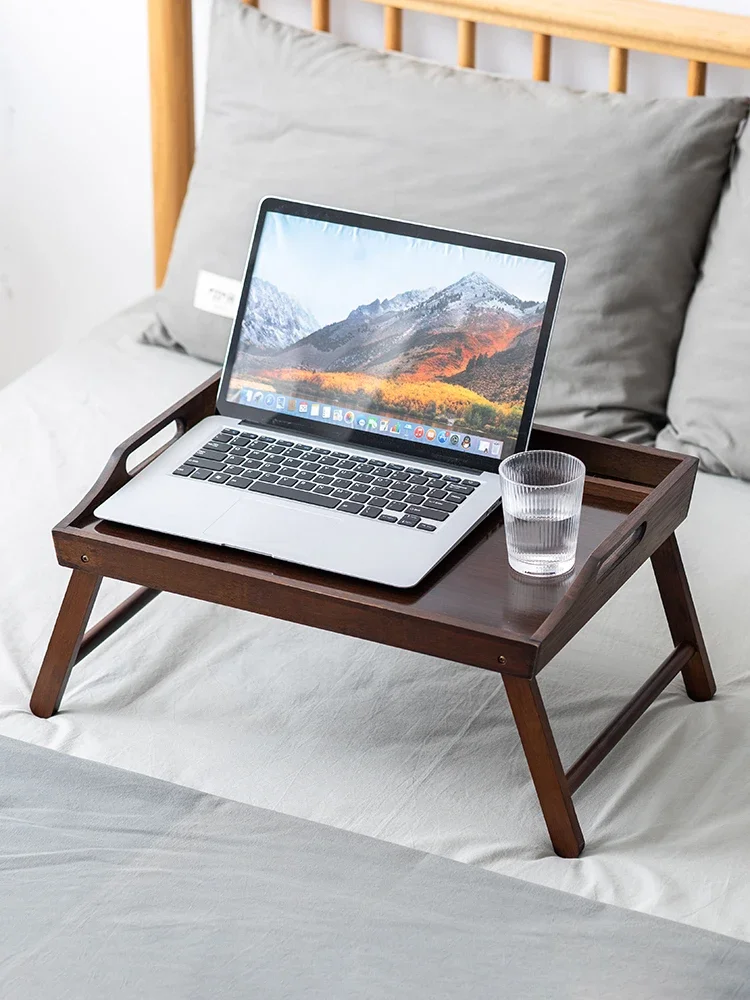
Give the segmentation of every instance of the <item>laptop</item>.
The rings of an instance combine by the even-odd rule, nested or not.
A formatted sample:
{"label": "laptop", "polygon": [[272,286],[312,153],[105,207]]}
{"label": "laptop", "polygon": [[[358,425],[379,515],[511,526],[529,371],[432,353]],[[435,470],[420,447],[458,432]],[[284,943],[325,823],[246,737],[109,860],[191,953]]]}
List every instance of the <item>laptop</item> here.
{"label": "laptop", "polygon": [[527,445],[565,267],[561,251],[269,197],[260,204],[237,311],[220,382],[215,414],[193,427],[95,511],[103,519],[258,554],[393,587],[412,588],[500,503],[499,461]]}

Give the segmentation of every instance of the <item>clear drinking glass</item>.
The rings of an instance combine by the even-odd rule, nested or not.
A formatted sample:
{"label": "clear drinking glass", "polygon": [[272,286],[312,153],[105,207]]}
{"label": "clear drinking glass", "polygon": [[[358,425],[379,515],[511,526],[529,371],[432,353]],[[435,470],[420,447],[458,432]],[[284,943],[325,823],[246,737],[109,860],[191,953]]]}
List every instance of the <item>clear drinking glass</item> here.
{"label": "clear drinking glass", "polygon": [[574,567],[580,519],[585,473],[584,463],[570,455],[558,451],[539,450],[518,453],[504,460],[499,466],[508,557],[511,567],[522,574],[538,577],[558,576],[568,572]]}

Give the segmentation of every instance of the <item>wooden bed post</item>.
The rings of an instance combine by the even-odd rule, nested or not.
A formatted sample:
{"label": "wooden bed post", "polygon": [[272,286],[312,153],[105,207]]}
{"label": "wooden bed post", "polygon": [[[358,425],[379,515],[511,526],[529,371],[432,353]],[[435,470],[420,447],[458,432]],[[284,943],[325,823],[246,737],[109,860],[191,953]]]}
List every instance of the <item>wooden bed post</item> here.
{"label": "wooden bed post", "polygon": [[149,0],[150,101],[151,107],[155,269],[155,283],[158,288],[163,282],[176,226],[193,162],[195,142],[192,37],[192,0]]}

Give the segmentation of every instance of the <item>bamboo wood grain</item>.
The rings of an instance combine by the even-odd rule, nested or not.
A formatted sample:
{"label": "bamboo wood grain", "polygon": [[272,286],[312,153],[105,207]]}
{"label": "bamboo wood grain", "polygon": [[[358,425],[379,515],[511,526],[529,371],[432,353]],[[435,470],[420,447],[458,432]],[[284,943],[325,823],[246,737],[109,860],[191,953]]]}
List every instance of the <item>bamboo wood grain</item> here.
{"label": "bamboo wood grain", "polygon": [[688,96],[705,96],[707,68],[706,63],[694,60],[689,60],[688,67],[687,92]]}
{"label": "bamboo wood grain", "polygon": [[30,701],[31,712],[41,718],[48,718],[57,712],[84,637],[84,632],[102,582],[102,576],[75,568],[70,579]]}
{"label": "bamboo wood grain", "polygon": [[156,287],[161,285],[165,275],[174,233],[193,164],[195,143],[192,41],[192,0],[149,0],[148,11],[149,22],[150,86],[154,223],[154,270]]}
{"label": "bamboo wood grain", "polygon": [[629,483],[625,483],[615,480],[587,475],[585,482],[585,495],[587,499],[596,500],[597,504],[608,509],[630,512],[650,494],[652,488]]}
{"label": "bamboo wood grain", "polygon": [[601,439],[575,432],[534,424],[530,447],[537,449],[565,450],[579,458],[586,466],[589,476],[647,487],[656,487],[680,464],[688,464],[693,469],[698,463],[681,454],[621,442],[608,441],[609,447],[603,448]]}
{"label": "bamboo wood grain", "polygon": [[329,0],[312,0],[312,29],[320,31],[330,31],[330,5]]}
{"label": "bamboo wood grain", "polygon": [[506,692],[554,850],[560,856],[566,858],[577,858],[583,850],[584,840],[572,801],[571,795],[536,679],[529,680],[503,675]]}
{"label": "bamboo wood grain", "polygon": [[[150,532],[101,534],[94,542],[87,531],[69,528],[55,537],[57,552],[64,565],[80,565],[82,551],[88,554],[89,564],[95,571],[106,565],[106,576],[158,591],[166,591],[195,599],[210,600],[224,605],[282,620],[324,629],[438,657],[446,657],[448,649],[453,660],[488,670],[529,677],[536,647],[526,639],[513,640],[498,626],[495,630],[469,627],[445,614],[421,615],[408,606],[396,607],[387,590],[380,589],[385,600],[378,600],[375,588],[355,585],[344,594],[332,577],[313,582],[312,573],[294,568],[282,579],[277,572],[278,563],[261,568],[258,559],[223,553],[215,546],[179,542],[177,547]],[[503,650],[502,666],[498,659],[498,648]]]}
{"label": "bamboo wood grain", "polygon": [[473,21],[458,19],[458,66],[464,68],[475,68],[476,25]]}
{"label": "bamboo wood grain", "polygon": [[86,571],[82,568],[73,570],[61,608],[30,702],[32,713],[42,718],[48,718],[59,710],[73,667],[155,598],[160,592],[141,587],[88,631],[84,632],[102,582],[102,576]]}
{"label": "bamboo wood grain", "polygon": [[386,6],[384,9],[384,49],[391,51],[402,51],[402,10],[396,7]]}
{"label": "bamboo wood grain", "polygon": [[547,82],[550,78],[551,50],[551,36],[544,34],[537,33],[533,34],[532,47],[532,78],[537,81]]}
{"label": "bamboo wood grain", "polygon": [[159,595],[159,591],[152,590],[144,587],[139,587],[136,591],[88,630],[84,635],[75,662],[76,664],[109,638],[116,631]]}
{"label": "bamboo wood grain", "polygon": [[[750,68],[750,17],[665,4],[656,0],[568,0],[564,4],[557,0],[398,0],[401,7],[449,17],[499,25],[551,36],[570,38],[627,49],[635,49],[692,60]],[[381,5],[385,0],[368,0]]]}
{"label": "bamboo wood grain", "polygon": [[566,774],[570,793],[573,794],[614,748],[668,685],[691,659],[695,652],[693,646],[688,643],[682,643],[676,647],[609,724],[579,757]]}
{"label": "bamboo wood grain", "polygon": [[688,644],[694,653],[682,670],[687,696],[696,701],[706,701],[712,698],[717,688],[678,545],[676,538],[673,533],[654,553],[651,558],[653,568],[674,645]]}
{"label": "bamboo wood grain", "polygon": [[615,93],[625,93],[627,89],[628,57],[628,50],[617,47],[611,47],[609,53],[609,91]]}

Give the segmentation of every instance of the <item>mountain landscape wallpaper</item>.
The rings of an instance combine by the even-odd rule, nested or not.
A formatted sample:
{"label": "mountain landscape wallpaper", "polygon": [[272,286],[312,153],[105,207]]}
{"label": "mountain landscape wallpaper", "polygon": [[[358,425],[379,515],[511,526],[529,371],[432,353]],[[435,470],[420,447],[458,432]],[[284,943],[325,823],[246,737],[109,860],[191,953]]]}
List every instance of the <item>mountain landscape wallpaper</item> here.
{"label": "mountain landscape wallpaper", "polygon": [[547,262],[458,247],[293,217],[267,215],[242,325],[241,337],[230,380],[229,399],[241,400],[244,389],[259,389],[450,430],[506,440],[517,435],[554,267]]}

